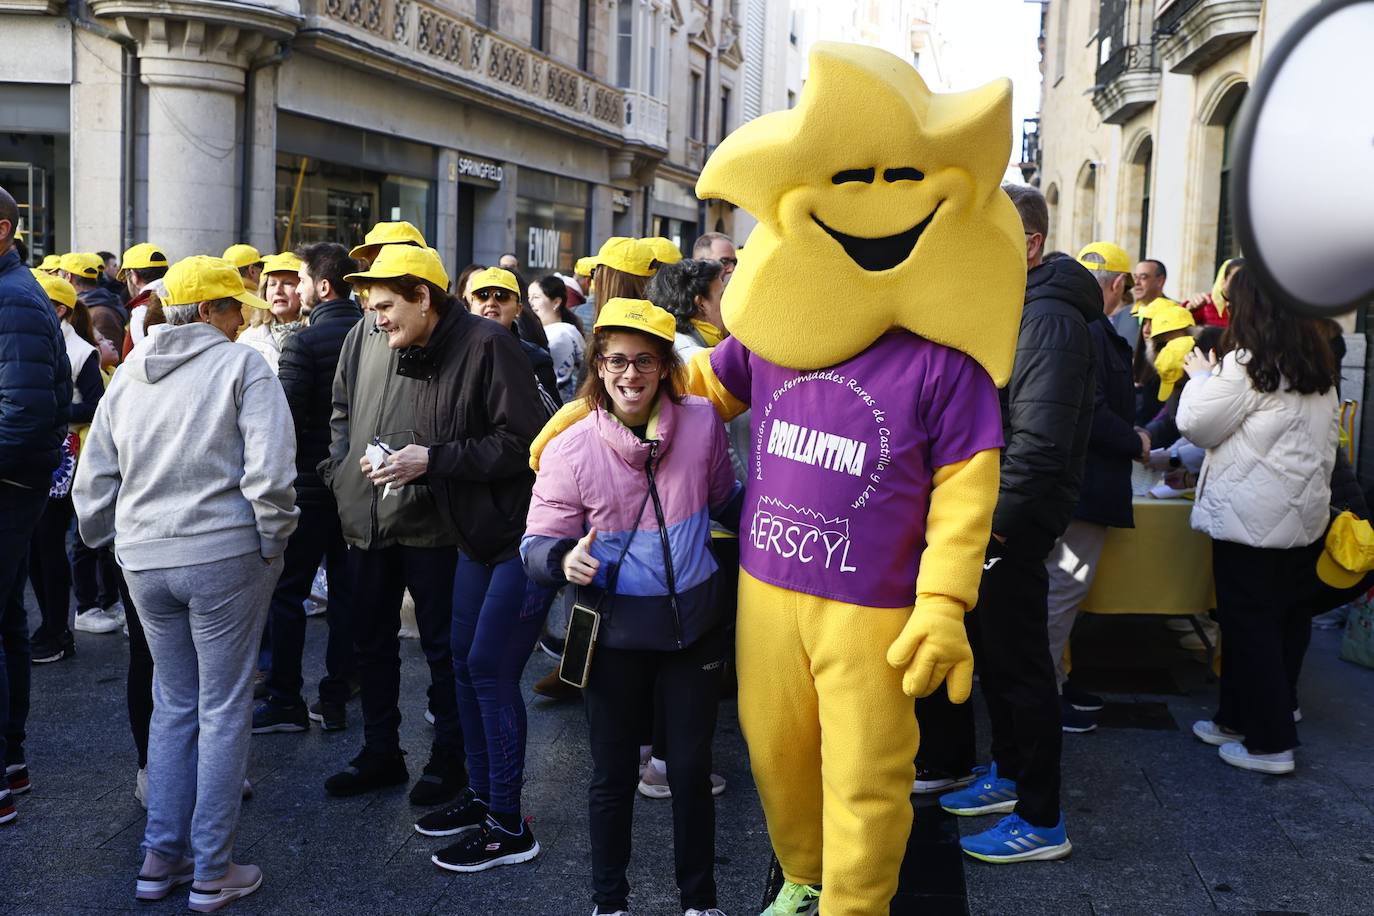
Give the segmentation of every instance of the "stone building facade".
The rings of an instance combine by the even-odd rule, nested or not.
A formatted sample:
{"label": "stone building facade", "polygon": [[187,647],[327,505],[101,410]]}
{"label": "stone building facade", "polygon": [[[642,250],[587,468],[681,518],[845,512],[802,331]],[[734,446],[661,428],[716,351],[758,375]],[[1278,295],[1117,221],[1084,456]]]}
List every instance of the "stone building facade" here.
{"label": "stone building facade", "polygon": [[529,273],[565,270],[609,235],[664,234],[688,248],[700,230],[733,231],[734,212],[723,203],[698,203],[691,188],[710,148],[738,123],[743,56],[739,0],[0,0],[0,30],[8,59],[0,77],[0,183],[20,197],[35,252],[116,249],[151,239],[177,257],[246,241],[267,252],[326,237],[354,243],[378,220],[407,219],[420,226],[451,270],[513,250]]}

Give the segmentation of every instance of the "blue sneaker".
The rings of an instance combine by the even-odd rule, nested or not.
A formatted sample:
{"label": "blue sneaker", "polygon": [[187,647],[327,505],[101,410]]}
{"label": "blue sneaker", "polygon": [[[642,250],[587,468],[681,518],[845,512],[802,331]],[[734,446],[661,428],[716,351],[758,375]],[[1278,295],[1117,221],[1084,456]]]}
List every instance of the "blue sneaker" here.
{"label": "blue sneaker", "polygon": [[939,800],[941,807],[952,814],[963,816],[973,816],[994,813],[1009,813],[1014,809],[1018,799],[1015,782],[998,776],[995,761],[980,779],[966,788],[942,795]]}
{"label": "blue sneaker", "polygon": [[974,858],[991,863],[1012,863],[1016,862],[1059,859],[1068,856],[1073,848],[1067,837],[1062,812],[1058,824],[1050,829],[1031,825],[1015,814],[1002,818],[996,825],[980,833],[962,838],[960,843],[964,852]]}

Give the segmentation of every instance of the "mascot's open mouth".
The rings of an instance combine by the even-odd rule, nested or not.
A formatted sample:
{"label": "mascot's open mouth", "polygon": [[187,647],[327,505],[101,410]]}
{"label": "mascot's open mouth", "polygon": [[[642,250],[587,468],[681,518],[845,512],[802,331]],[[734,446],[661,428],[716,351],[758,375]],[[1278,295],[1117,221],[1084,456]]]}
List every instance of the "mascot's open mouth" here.
{"label": "mascot's open mouth", "polygon": [[877,238],[868,238],[848,235],[831,228],[813,214],[812,220],[839,243],[851,260],[867,271],[884,271],[894,268],[903,262],[911,253],[925,229],[929,226],[939,208],[938,203],[928,217],[910,229],[894,235]]}

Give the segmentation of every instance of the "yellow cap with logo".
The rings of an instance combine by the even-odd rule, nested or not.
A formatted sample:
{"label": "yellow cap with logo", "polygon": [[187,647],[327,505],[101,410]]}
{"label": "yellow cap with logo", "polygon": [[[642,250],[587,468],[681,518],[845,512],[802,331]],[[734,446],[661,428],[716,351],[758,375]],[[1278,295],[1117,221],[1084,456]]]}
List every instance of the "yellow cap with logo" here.
{"label": "yellow cap with logo", "polygon": [[60,269],[61,256],[57,254],[48,254],[43,259],[37,269],[44,272],[56,271]]}
{"label": "yellow cap with logo", "polygon": [[167,257],[161,248],[151,243],[146,242],[133,245],[124,252],[117,275],[120,280],[124,279],[128,270],[143,270],[151,268],[166,268],[170,265]]}
{"label": "yellow cap with logo", "polygon": [[185,258],[173,264],[163,279],[167,294],[162,300],[164,305],[184,305],[226,298],[231,298],[249,307],[264,310],[270,309],[269,303],[245,289],[237,267],[225,259],[202,255]]}
{"label": "yellow cap with logo", "polygon": [[1357,585],[1367,572],[1374,568],[1374,530],[1369,521],[1360,519],[1348,511],[1340,513],[1333,521],[1325,539],[1324,549],[1317,562],[1317,572],[1320,579],[1326,584],[1335,588],[1349,588]]}
{"label": "yellow cap with logo", "polygon": [[682,260],[683,256],[681,250],[669,239],[662,237],[653,237],[640,240],[647,247],[652,253],[654,259],[661,264],[673,264]]}
{"label": "yellow cap with logo", "polygon": [[382,245],[402,244],[420,247],[428,247],[424,238],[416,226],[406,220],[394,222],[379,222],[367,233],[363,243],[350,250],[350,257],[359,258],[374,259]]}
{"label": "yellow cap with logo", "polygon": [[520,293],[519,285],[514,275],[511,271],[497,267],[490,267],[469,276],[468,288],[475,292],[482,289],[498,288],[508,290],[518,297]]}
{"label": "yellow cap with logo", "polygon": [[[1116,273],[1131,273],[1133,266],[1128,255],[1123,249],[1111,242],[1097,241],[1086,246],[1078,252],[1077,260],[1079,264],[1091,270],[1100,270]],[[1085,261],[1087,255],[1096,255],[1095,259]]]}
{"label": "yellow cap with logo", "polygon": [[602,306],[594,326],[595,331],[605,328],[620,328],[637,331],[672,342],[675,338],[676,321],[672,314],[647,300],[616,297],[609,300]]}
{"label": "yellow cap with logo", "polygon": [[240,243],[229,246],[224,252],[222,259],[229,262],[238,270],[262,262],[263,258],[259,250],[248,244]]}
{"label": "yellow cap with logo", "polygon": [[427,281],[444,290],[448,289],[449,277],[437,253],[433,248],[404,244],[388,244],[381,247],[376,258],[367,270],[348,274],[344,279],[351,283],[385,280],[411,276]]}
{"label": "yellow cap with logo", "polygon": [[1193,326],[1197,323],[1189,310],[1171,301],[1158,300],[1151,304],[1147,318],[1152,322],[1151,335],[1157,335]]}
{"label": "yellow cap with logo", "polygon": [[653,275],[654,254],[650,248],[638,239],[623,237],[611,237],[604,243],[596,256],[596,265],[605,266],[628,274],[647,277]]}
{"label": "yellow cap with logo", "polygon": [[61,270],[90,280],[97,280],[104,267],[104,261],[95,253],[73,252],[62,255],[59,266]]}
{"label": "yellow cap with logo", "polygon": [[50,300],[70,308],[74,307],[77,297],[75,289],[68,281],[62,278],[45,272],[37,268],[30,268],[31,272]]}
{"label": "yellow cap with logo", "polygon": [[263,258],[262,274],[266,274],[284,272],[297,273],[302,265],[301,259],[292,252],[284,252],[270,255]]}

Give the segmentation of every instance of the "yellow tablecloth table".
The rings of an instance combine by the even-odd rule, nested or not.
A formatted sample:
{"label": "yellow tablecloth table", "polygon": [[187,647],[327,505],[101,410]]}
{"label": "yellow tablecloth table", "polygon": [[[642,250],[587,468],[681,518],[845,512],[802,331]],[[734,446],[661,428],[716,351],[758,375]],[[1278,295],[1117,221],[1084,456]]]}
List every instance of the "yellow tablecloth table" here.
{"label": "yellow tablecloth table", "polygon": [[1138,614],[1181,615],[1202,613],[1215,606],[1210,538],[1191,529],[1188,518],[1193,504],[1191,500],[1138,497],[1133,500],[1134,529],[1109,529],[1092,587],[1081,609],[1096,614]]}

